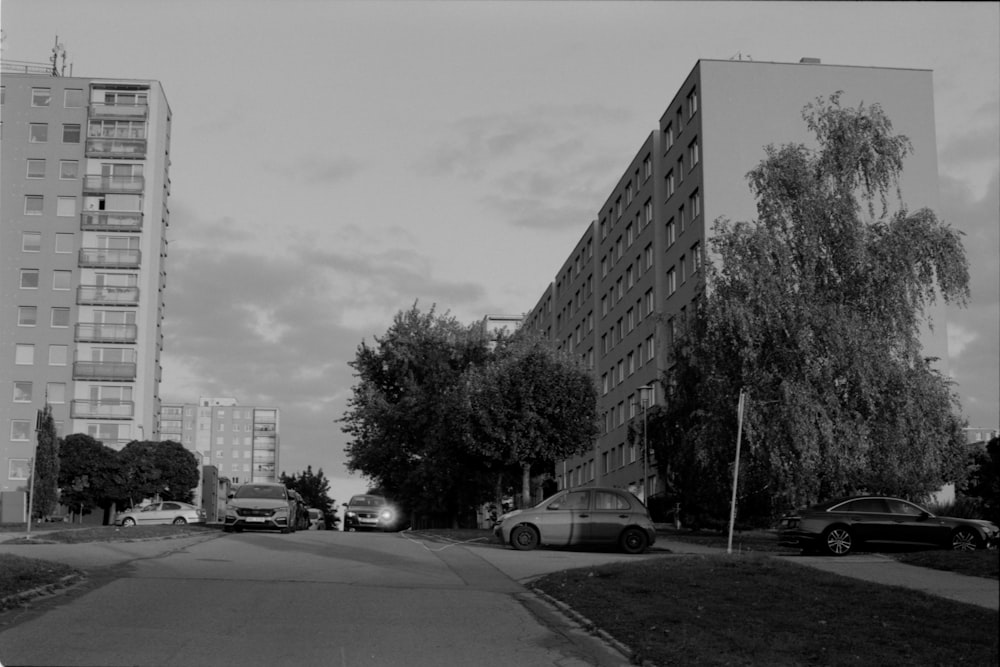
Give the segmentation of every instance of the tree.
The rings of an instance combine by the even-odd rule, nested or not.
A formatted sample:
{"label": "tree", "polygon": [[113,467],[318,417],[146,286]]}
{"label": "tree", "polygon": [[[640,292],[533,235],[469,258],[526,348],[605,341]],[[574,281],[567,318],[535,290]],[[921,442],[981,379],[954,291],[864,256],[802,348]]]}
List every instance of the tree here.
{"label": "tree", "polygon": [[977,448],[971,458],[971,470],[965,486],[964,495],[978,500],[982,507],[983,517],[995,523],[1000,522],[1000,438],[994,437],[982,448]]}
{"label": "tree", "polygon": [[302,496],[303,500],[308,507],[319,509],[323,512],[324,516],[331,515],[335,510],[334,506],[335,500],[329,497],[329,483],[321,468],[314,475],[311,465],[299,475],[294,474],[287,476],[283,471],[280,476],[280,481],[288,488],[296,491]]}
{"label": "tree", "polygon": [[105,525],[110,519],[110,510],[114,503],[123,494],[120,485],[120,464],[116,451],[85,434],[71,434],[65,438],[60,449],[59,485],[61,492],[61,501],[74,512],[82,515],[98,508],[105,510]]}
{"label": "tree", "polygon": [[389,330],[371,346],[362,342],[351,365],[358,380],[340,423],[350,439],[346,449],[348,470],[360,472],[405,508],[411,517],[457,525],[459,518],[488,498],[483,457],[467,450],[460,421],[456,418],[462,406],[462,375],[468,367],[483,363],[490,353],[481,327],[460,325],[452,316],[421,312],[416,305],[396,315]]}
{"label": "tree", "polygon": [[33,471],[34,476],[32,506],[32,513],[36,519],[42,519],[51,515],[54,511],[58,502],[59,454],[60,440],[57,436],[55,424],[51,408],[47,403],[41,413],[40,427],[37,433],[37,445]]}
{"label": "tree", "polygon": [[123,479],[123,493],[119,500],[129,507],[147,498],[158,497],[163,499],[189,502],[193,497],[193,490],[199,483],[199,463],[197,457],[179,443],[172,441],[131,441],[118,453]]}
{"label": "tree", "polygon": [[556,350],[550,342],[524,332],[497,348],[494,360],[482,366],[470,368],[466,374],[466,409],[469,447],[506,466],[517,466],[521,472],[522,506],[528,506],[530,499],[530,480],[532,468],[549,473],[555,461],[581,453],[591,447],[597,432],[597,390],[590,373],[576,364],[572,359]]}
{"label": "tree", "polygon": [[921,354],[919,335],[927,307],[939,297],[952,304],[963,305],[968,297],[968,267],[960,235],[928,209],[910,212],[902,202],[893,210],[890,204],[911,145],[905,136],[893,134],[890,120],[878,105],[842,108],[839,93],[806,106],[802,116],[818,141],[815,150],[802,145],[767,146],[765,159],[747,175],[759,211],[756,222],[716,221],[710,244],[716,262],[707,262],[707,287],[689,324],[672,351],[676,363],[663,380],[668,392],[668,428],[655,445],[660,466],[699,481],[698,498],[706,513],[724,513],[736,434],[736,406],[741,388],[748,391],[740,488],[741,510],[764,520],[786,506],[864,490],[918,497],[962,476],[961,425],[953,386]]}

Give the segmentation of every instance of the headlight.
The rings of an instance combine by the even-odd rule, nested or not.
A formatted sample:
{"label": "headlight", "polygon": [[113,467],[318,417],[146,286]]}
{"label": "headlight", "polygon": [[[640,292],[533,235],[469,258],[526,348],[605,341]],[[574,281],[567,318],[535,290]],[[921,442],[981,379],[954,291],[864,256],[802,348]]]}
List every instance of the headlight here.
{"label": "headlight", "polygon": [[347,511],[345,515],[347,517],[352,518],[356,517],[356,513],[352,511]]}
{"label": "headlight", "polygon": [[387,522],[392,520],[393,516],[393,511],[389,509],[385,509],[380,512],[380,519]]}

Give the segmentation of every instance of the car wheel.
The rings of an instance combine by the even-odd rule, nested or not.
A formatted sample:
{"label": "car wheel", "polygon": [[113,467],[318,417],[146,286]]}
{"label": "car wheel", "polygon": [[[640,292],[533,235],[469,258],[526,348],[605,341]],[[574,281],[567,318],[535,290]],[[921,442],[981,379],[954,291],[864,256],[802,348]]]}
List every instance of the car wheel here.
{"label": "car wheel", "polygon": [[625,530],[620,537],[619,544],[622,551],[629,554],[640,554],[646,550],[647,546],[647,538],[644,532],[637,528],[632,527]]}
{"label": "car wheel", "polygon": [[533,550],[539,545],[539,534],[533,527],[526,525],[519,525],[512,530],[510,538],[511,545],[518,550]]}
{"label": "car wheel", "polygon": [[132,518],[130,517],[126,517],[122,522],[122,526],[124,527],[128,527],[136,525],[136,521]]}
{"label": "car wheel", "polygon": [[186,519],[182,517],[178,517],[173,520],[173,525],[183,525],[187,523]]}
{"label": "car wheel", "polygon": [[960,528],[953,533],[952,540],[952,549],[958,551],[974,551],[978,548],[979,542],[979,538],[973,530],[966,528]]}
{"label": "car wheel", "polygon": [[845,556],[853,549],[853,542],[851,533],[846,527],[840,526],[836,526],[826,530],[823,536],[823,544],[827,553],[837,556]]}

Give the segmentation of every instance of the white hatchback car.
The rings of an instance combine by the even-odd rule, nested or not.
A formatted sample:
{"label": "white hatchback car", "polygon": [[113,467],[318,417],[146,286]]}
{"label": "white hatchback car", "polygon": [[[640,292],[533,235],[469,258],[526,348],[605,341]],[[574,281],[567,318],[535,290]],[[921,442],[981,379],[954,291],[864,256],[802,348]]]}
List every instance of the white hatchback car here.
{"label": "white hatchback car", "polygon": [[190,504],[177,501],[166,501],[132,509],[120,514],[116,520],[116,524],[127,527],[138,525],[172,524],[176,525],[205,523],[206,519],[205,513],[202,509]]}

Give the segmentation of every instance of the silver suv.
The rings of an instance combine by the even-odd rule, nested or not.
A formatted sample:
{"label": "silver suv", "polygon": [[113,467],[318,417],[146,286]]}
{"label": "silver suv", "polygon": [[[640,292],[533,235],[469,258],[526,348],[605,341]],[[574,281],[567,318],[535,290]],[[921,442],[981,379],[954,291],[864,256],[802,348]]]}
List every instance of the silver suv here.
{"label": "silver suv", "polygon": [[229,494],[225,512],[224,532],[248,530],[278,530],[282,533],[289,533],[295,531],[295,500],[288,489],[281,483],[251,483],[240,486],[234,493]]}

